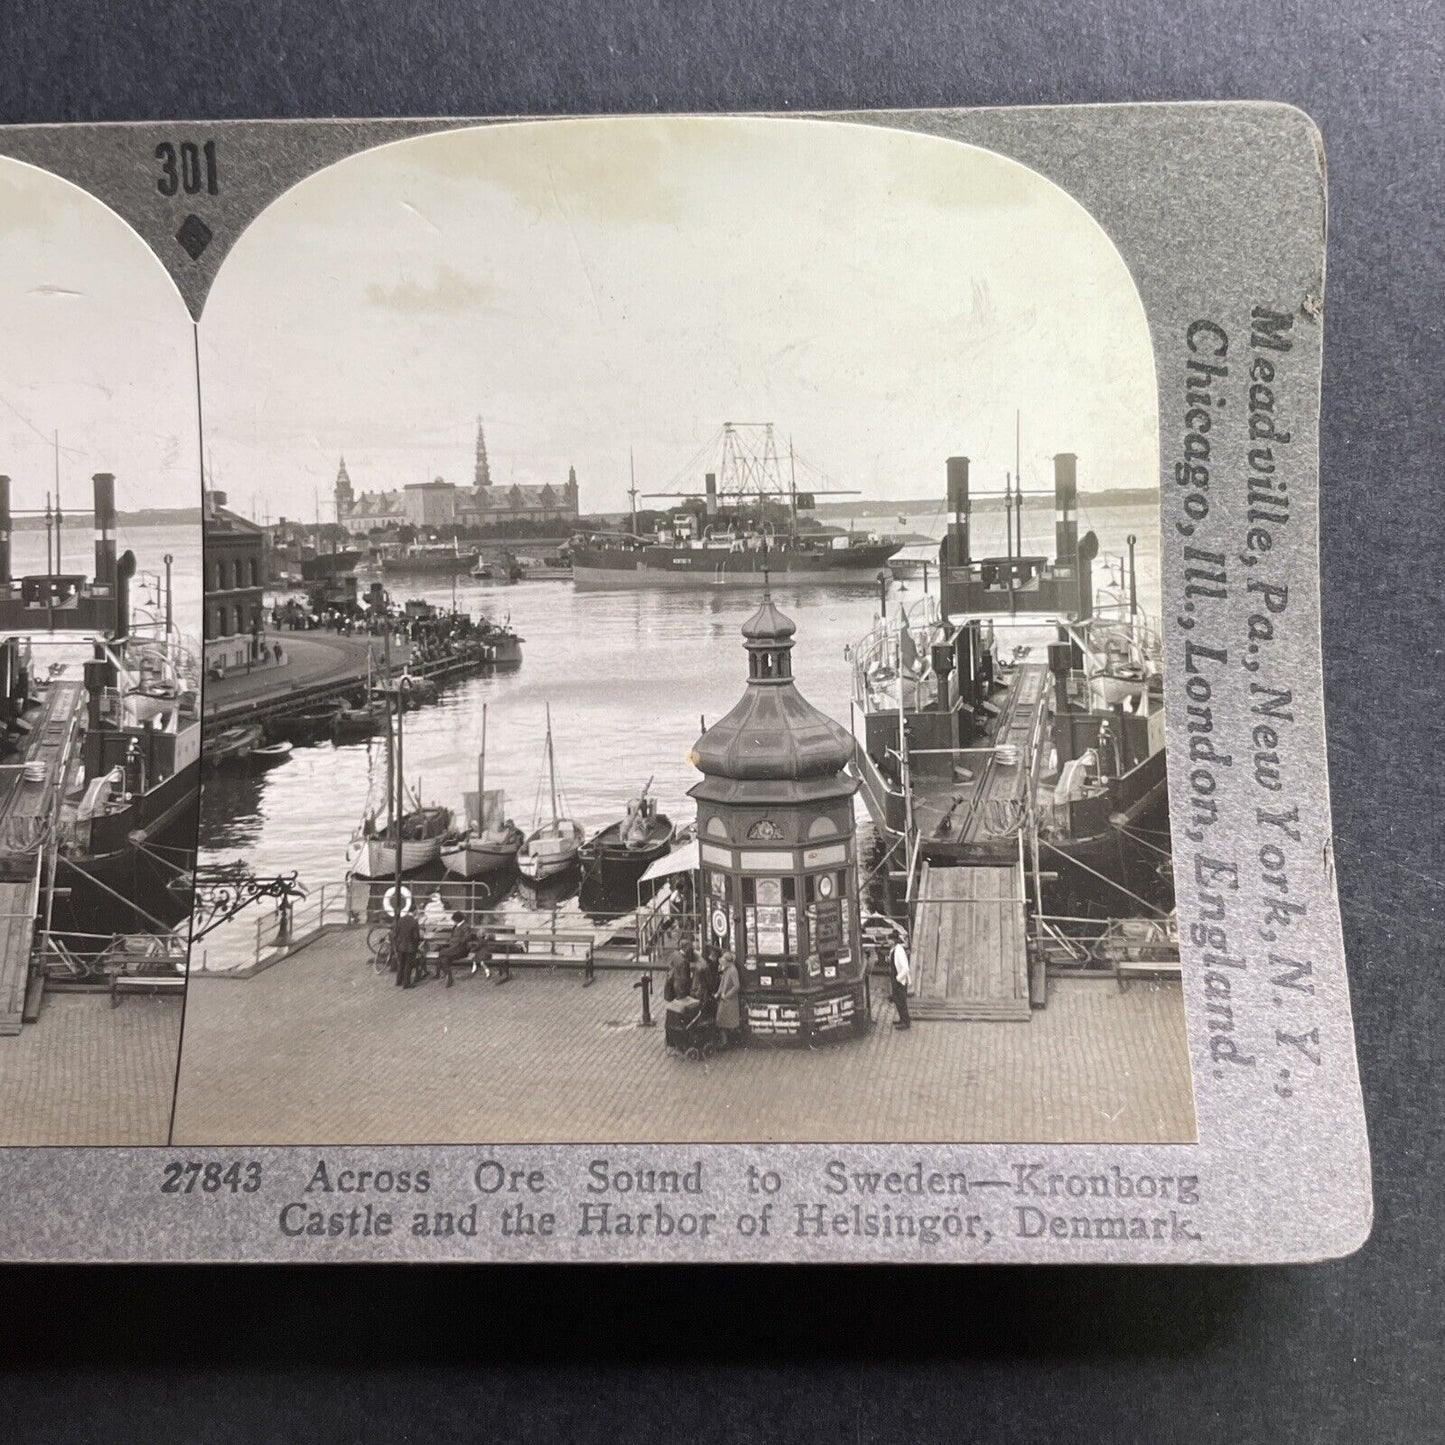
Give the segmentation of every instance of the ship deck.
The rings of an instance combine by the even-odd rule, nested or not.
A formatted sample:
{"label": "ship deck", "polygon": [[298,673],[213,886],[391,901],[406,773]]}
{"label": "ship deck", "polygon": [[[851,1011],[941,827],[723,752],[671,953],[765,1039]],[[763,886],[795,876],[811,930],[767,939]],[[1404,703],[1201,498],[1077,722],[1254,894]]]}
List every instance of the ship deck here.
{"label": "ship deck", "polygon": [[[1014,668],[985,751],[962,754],[962,764],[973,776],[965,779],[917,770],[911,773],[914,821],[925,847],[942,845],[962,856],[1013,856],[1019,824],[1031,789],[1036,787],[1044,750],[1044,735],[1050,712],[1050,671],[1045,663],[1021,662]],[[1008,748],[1017,749],[1012,753],[997,751]]]}

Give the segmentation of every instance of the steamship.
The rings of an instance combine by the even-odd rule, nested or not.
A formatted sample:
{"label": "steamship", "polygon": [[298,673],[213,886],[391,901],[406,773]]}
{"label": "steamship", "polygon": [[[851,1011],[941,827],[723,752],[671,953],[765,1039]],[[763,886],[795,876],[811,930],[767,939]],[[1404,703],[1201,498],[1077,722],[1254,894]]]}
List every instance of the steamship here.
{"label": "steamship", "polygon": [[1153,893],[1168,887],[1168,808],[1160,632],[1139,611],[1131,537],[1127,587],[1095,590],[1096,535],[1078,535],[1076,457],[1063,453],[1054,460],[1055,557],[1024,554],[1022,542],[1023,492],[1014,489],[1007,508],[1009,539],[1004,556],[974,557],[970,550],[969,461],[961,456],[947,461],[948,530],[938,552],[940,591],[878,621],[850,650],[853,674],[854,771],[878,833],[929,863],[1011,866],[1037,842],[1055,903],[1081,907],[1102,880]]}
{"label": "steamship", "polygon": [[[873,581],[902,545],[876,535],[864,537],[803,530],[818,489],[799,492],[791,447],[789,477],[785,484],[772,423],[726,423],[705,449],[721,455],[720,465],[704,474],[704,490],[646,494],[683,500],[687,506],[671,512],[652,535],[640,535],[635,516],[631,532],[575,537],[570,548],[573,581],[581,589],[648,587],[689,588],[759,588],[765,579],[802,584]],[[635,505],[637,490],[634,482],[630,493]]]}
{"label": "steamship", "polygon": [[49,820],[15,851],[45,856],[55,928],[96,934],[147,929],[183,916],[194,848],[200,769],[198,670],[174,630],[169,578],[165,580],[163,613],[133,608],[134,553],[116,554],[114,478],[104,472],[94,477],[95,576],[59,571],[19,578],[10,577],[10,480],[0,477],[0,723],[6,755],[35,757],[34,735],[43,731],[57,739],[44,770],[24,782],[54,804],[22,810]]}

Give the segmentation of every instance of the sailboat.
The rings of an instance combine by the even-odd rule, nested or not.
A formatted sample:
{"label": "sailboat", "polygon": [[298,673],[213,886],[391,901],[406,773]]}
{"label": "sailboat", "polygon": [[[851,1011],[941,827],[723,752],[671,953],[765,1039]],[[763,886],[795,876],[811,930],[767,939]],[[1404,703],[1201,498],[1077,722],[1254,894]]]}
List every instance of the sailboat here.
{"label": "sailboat", "polygon": [[465,808],[468,825],[464,830],[452,833],[442,842],[441,859],[451,873],[469,879],[513,865],[524,839],[522,831],[506,817],[504,791],[500,789],[487,790],[485,783],[486,726],[487,710],[484,703],[482,717],[482,739],[478,757],[477,792],[465,794]]}
{"label": "sailboat", "polygon": [[549,790],[551,815],[549,820],[538,823],[526,838],[517,857],[517,866],[525,878],[537,882],[556,877],[565,872],[577,862],[585,835],[581,825],[559,815],[554,746],[548,705],[545,753]]}
{"label": "sailboat", "polygon": [[389,724],[387,732],[387,783],[385,801],[386,823],[381,822],[380,810],[370,813],[363,822],[360,837],[360,854],[355,865],[356,875],[366,878],[381,878],[393,875],[398,869],[398,842],[400,846],[400,872],[408,873],[434,862],[440,856],[442,839],[450,827],[452,815],[449,809],[439,806],[423,806],[420,801],[421,785],[419,780],[412,799],[414,806],[405,809],[399,819],[395,818],[397,781],[401,776],[402,761],[399,746],[400,720],[398,716],[395,731]]}

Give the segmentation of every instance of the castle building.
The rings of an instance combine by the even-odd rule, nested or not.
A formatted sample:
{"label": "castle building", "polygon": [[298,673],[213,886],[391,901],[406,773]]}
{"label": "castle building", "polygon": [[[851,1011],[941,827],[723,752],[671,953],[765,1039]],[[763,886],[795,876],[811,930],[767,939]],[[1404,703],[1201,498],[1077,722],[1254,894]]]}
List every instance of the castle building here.
{"label": "castle building", "polygon": [[482,421],[478,418],[472,484],[462,487],[438,477],[429,482],[411,483],[395,490],[356,493],[343,458],[340,463],[334,490],[337,522],[354,536],[405,524],[420,529],[440,530],[449,526],[491,528],[577,523],[579,509],[576,470],[570,467],[566,483],[500,486],[493,483]]}

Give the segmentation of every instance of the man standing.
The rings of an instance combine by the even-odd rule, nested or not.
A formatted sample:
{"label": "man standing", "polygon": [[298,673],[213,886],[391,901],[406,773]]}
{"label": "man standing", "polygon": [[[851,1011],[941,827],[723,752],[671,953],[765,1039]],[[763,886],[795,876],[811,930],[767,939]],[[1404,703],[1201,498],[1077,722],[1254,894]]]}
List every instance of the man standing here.
{"label": "man standing", "polygon": [[395,933],[395,945],[397,956],[397,985],[404,988],[412,988],[421,944],[421,929],[415,913],[409,911],[399,919]]}
{"label": "man standing", "polygon": [[899,1030],[908,1030],[911,1026],[908,1001],[908,990],[911,979],[909,954],[902,933],[897,937],[892,953],[892,972],[891,997],[898,1014],[893,1026]]}

